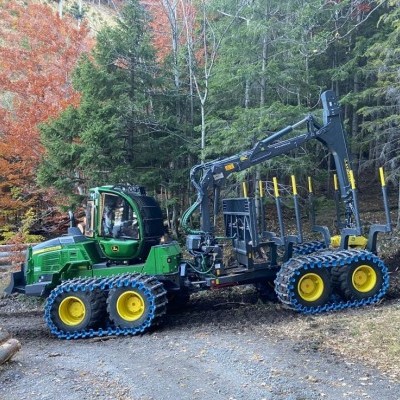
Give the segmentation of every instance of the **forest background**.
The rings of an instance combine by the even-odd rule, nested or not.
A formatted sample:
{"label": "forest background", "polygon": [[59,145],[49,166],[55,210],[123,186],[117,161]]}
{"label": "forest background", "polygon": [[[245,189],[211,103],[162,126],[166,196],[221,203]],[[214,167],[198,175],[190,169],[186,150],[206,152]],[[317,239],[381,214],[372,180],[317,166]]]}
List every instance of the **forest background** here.
{"label": "forest background", "polygon": [[[400,1],[326,0],[122,0],[34,1],[0,0],[0,235],[3,240],[38,240],[37,234],[51,236],[65,221],[65,209],[79,207],[89,187],[124,182],[142,184],[163,203],[171,230],[176,234],[180,216],[194,195],[189,178],[189,169],[197,163],[251,148],[255,142],[284,127],[300,120],[309,112],[321,117],[320,93],[332,88],[340,98],[354,160],[352,167],[358,177],[366,173],[373,177],[378,166],[384,166],[388,180],[397,188],[400,178],[399,145],[400,91]],[[305,187],[308,174],[322,187],[329,190],[331,160],[318,143],[310,143],[287,155],[231,177],[226,190],[238,194],[241,181],[248,181],[250,193],[254,192],[256,180],[268,181],[278,175],[280,182],[288,182],[291,174],[295,174],[301,187]]]}

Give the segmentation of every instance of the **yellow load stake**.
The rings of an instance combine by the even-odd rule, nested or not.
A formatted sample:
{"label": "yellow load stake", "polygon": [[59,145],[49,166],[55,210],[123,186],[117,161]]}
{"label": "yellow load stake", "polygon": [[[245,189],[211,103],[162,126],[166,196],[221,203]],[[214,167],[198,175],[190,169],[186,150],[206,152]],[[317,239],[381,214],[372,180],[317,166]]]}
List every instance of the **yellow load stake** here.
{"label": "yellow load stake", "polygon": [[279,193],[278,182],[276,177],[273,177],[273,178],[274,194],[277,199],[279,197]]}
{"label": "yellow load stake", "polygon": [[308,189],[309,193],[313,193],[312,179],[309,175],[308,180]]}
{"label": "yellow load stake", "polygon": [[379,170],[380,178],[381,182],[381,186],[384,187],[386,186],[385,176],[384,175],[384,171],[382,167],[380,167]]}
{"label": "yellow load stake", "polygon": [[247,183],[245,182],[242,183],[243,190],[243,194],[246,199],[248,196]]}
{"label": "yellow load stake", "polygon": [[356,185],[353,171],[351,169],[349,172],[350,181],[351,189],[354,190],[356,189]]}
{"label": "yellow load stake", "polygon": [[261,198],[265,197],[264,196],[263,181],[262,183],[261,179],[258,183],[259,187],[259,197]]}
{"label": "yellow load stake", "polygon": [[297,188],[296,179],[294,175],[291,175],[292,188],[293,194],[293,195],[297,195],[298,194],[297,192]]}

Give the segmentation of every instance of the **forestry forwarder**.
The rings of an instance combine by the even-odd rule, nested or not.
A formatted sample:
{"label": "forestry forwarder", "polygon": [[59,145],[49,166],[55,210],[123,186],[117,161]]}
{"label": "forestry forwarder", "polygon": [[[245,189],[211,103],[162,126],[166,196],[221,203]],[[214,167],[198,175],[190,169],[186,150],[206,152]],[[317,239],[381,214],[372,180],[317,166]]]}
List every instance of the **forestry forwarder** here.
{"label": "forestry forwarder", "polygon": [[[189,300],[190,292],[243,284],[255,284],[261,291],[267,290],[272,282],[277,297],[290,308],[305,313],[315,313],[375,303],[385,295],[389,284],[388,270],[377,254],[377,237],[379,232],[389,232],[391,227],[385,183],[381,170],[382,188],[386,217],[386,225],[372,225],[367,239],[363,237],[358,208],[357,195],[337,99],[331,90],[321,95],[324,111],[324,123],[321,127],[311,115],[258,142],[252,149],[231,157],[195,166],[191,171],[191,180],[198,193],[197,201],[183,214],[182,223],[187,232],[187,248],[194,260],[184,260],[177,242],[162,243],[164,229],[161,209],[154,199],[146,195],[142,188],[130,185],[105,186],[91,189],[87,205],[85,234],[71,226],[68,235],[46,241],[28,249],[26,260],[20,271],[13,274],[7,293],[19,292],[27,295],[47,297],[45,308],[45,320],[53,334],[60,338],[72,338],[135,334],[144,331],[160,322],[167,309],[167,303],[182,303]],[[220,186],[230,174],[240,171],[295,149],[311,139],[317,139],[332,153],[336,166],[335,190],[344,207],[344,221],[337,224],[341,234],[331,238],[328,228],[314,225],[313,230],[322,234],[325,241],[304,243],[295,180],[292,176],[293,191],[297,228],[297,235],[285,235],[278,185],[274,178],[275,199],[280,230],[279,235],[266,230],[264,212],[262,205],[263,188],[260,184],[260,211],[256,214],[256,199],[247,197],[221,200],[225,226],[225,238],[215,237],[215,220],[218,213]],[[237,260],[231,265],[224,265],[222,240],[230,240]],[[190,229],[187,222],[198,207],[200,209],[201,225],[199,230]],[[307,132],[285,140],[280,139],[302,124],[307,124]],[[310,182],[310,199],[312,202],[312,190]]]}

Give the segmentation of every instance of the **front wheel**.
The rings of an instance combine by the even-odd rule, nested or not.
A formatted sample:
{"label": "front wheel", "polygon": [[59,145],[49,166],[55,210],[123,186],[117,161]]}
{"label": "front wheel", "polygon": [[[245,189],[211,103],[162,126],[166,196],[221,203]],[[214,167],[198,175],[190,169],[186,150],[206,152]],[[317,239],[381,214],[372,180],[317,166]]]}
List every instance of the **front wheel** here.
{"label": "front wheel", "polygon": [[62,292],[56,297],[51,307],[50,315],[52,321],[57,328],[63,331],[68,332],[80,331],[92,328],[101,323],[105,313],[105,300],[103,295],[101,292],[93,291],[75,291],[73,292]]}
{"label": "front wheel", "polygon": [[304,270],[294,279],[294,294],[299,303],[308,307],[315,307],[323,305],[327,302],[331,294],[332,288],[331,289],[330,275],[328,271],[319,267],[318,269]]}

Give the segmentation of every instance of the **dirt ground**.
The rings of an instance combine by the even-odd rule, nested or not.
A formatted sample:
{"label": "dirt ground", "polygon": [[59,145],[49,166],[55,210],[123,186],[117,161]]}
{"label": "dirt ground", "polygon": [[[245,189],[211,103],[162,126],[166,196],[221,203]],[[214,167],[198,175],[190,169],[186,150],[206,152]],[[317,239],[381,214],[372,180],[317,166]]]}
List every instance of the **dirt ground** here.
{"label": "dirt ground", "polygon": [[0,367],[0,400],[47,399],[71,400],[78,399],[162,400],[173,399],[275,399],[309,400],[314,399],[400,399],[400,293],[394,276],[394,284],[385,301],[375,306],[316,316],[302,316],[284,308],[280,304],[260,302],[253,287],[195,294],[186,308],[167,316],[165,324],[151,332],[137,337],[117,337],[106,339],[59,340],[51,337],[43,320],[41,302],[19,296],[0,299],[0,325],[22,342],[22,349],[11,361]]}

